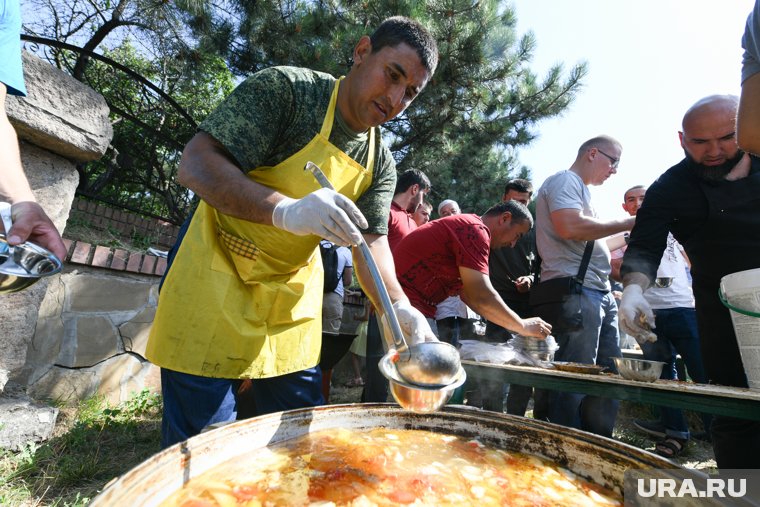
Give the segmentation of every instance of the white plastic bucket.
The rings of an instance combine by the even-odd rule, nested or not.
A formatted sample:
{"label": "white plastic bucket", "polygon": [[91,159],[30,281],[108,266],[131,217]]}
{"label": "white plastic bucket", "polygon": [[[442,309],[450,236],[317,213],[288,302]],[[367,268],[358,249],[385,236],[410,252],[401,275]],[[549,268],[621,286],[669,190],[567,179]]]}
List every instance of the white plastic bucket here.
{"label": "white plastic bucket", "polygon": [[727,275],[722,278],[719,290],[719,296],[723,304],[729,308],[734,329],[749,387],[756,390],[760,390],[760,269],[753,269]]}

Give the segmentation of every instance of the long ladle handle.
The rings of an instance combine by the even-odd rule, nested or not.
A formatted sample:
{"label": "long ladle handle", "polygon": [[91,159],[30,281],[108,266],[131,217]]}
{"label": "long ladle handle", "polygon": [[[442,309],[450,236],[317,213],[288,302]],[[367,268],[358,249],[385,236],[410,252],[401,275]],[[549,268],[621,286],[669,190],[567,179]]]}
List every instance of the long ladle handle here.
{"label": "long ladle handle", "polygon": [[[390,297],[383,281],[376,263],[366,242],[362,239],[358,245],[374,283],[380,299],[381,306],[389,324],[391,333],[392,343],[387,343],[388,347],[395,347],[398,351],[406,349],[406,343],[396,314],[393,309]],[[318,166],[314,162],[308,161],[304,169],[312,173],[319,184],[324,188],[335,190],[333,186]]]}

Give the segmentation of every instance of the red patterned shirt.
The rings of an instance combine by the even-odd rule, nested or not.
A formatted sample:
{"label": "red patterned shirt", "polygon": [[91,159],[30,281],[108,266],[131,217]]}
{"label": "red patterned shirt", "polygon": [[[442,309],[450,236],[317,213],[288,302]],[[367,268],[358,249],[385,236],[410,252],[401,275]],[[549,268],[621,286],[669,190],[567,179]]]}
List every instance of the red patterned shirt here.
{"label": "red patterned shirt", "polygon": [[459,270],[460,266],[472,269],[488,275],[488,263],[490,247],[490,232],[477,215],[471,214],[458,214],[428,222],[411,233],[402,240],[394,252],[394,258],[398,280],[413,306],[418,309],[427,317],[434,318],[436,305],[449,296],[460,294],[462,286]]}

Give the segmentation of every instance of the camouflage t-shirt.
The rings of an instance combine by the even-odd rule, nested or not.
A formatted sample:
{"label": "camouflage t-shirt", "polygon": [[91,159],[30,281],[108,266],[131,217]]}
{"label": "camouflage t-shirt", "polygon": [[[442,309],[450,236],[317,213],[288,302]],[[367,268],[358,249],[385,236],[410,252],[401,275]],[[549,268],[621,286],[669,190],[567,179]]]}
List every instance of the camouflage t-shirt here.
{"label": "camouflage t-shirt", "polygon": [[[236,88],[230,96],[201,123],[200,128],[218,140],[236,160],[241,169],[247,171],[262,166],[275,166],[303,148],[321,129],[336,79],[330,75],[303,68],[287,67],[273,67],[253,74]],[[376,151],[371,186],[356,202],[369,224],[367,234],[387,234],[388,214],[396,182],[395,163],[389,150],[382,144],[379,130],[376,134]],[[357,134],[348,128],[336,107],[334,123],[329,141],[366,168],[368,152],[368,132]]]}

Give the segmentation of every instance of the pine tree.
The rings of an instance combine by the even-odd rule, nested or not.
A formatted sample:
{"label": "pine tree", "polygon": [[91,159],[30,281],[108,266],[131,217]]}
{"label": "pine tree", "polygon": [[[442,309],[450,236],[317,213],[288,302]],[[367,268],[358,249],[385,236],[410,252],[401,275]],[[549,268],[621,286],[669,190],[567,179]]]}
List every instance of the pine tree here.
{"label": "pine tree", "polygon": [[193,25],[203,47],[222,53],[237,74],[246,75],[271,65],[298,65],[339,75],[348,72],[353,45],[361,36],[369,33],[386,17],[399,14],[413,17],[430,29],[438,42],[440,54],[439,66],[431,81],[405,114],[384,125],[384,137],[391,147],[399,172],[414,167],[426,172],[433,183],[432,202],[447,198],[456,199],[465,211],[481,212],[499,199],[507,178],[529,177],[530,171],[518,162],[519,148],[528,146],[535,137],[541,121],[561,114],[580,90],[587,71],[585,63],[576,64],[566,74],[562,64],[554,65],[542,79],[530,70],[529,65],[537,42],[531,32],[519,37],[516,31],[516,13],[512,7],[496,0],[354,1],[281,2],[241,0],[228,3],[223,17],[218,10]]}
{"label": "pine tree", "polygon": [[[57,6],[55,38],[82,38],[85,45],[115,48],[121,45],[120,30],[129,29],[141,46],[141,55],[151,61],[154,68],[171,70],[171,77],[162,80],[162,87],[188,88],[187,84],[204,81],[199,75],[216,56],[222,58],[238,79],[271,65],[297,65],[338,75],[349,72],[353,47],[360,37],[371,33],[386,17],[399,14],[415,18],[433,32],[440,49],[439,66],[430,83],[405,113],[384,126],[383,135],[395,157],[399,172],[414,167],[427,173],[433,184],[432,202],[448,198],[456,199],[465,211],[481,212],[498,200],[508,177],[530,177],[530,169],[519,164],[519,150],[535,139],[541,121],[562,114],[580,90],[588,67],[582,62],[574,65],[566,72],[562,64],[555,65],[540,79],[529,67],[537,43],[532,33],[519,35],[516,30],[516,14],[512,6],[496,0],[307,0],[219,0],[213,4],[204,0],[185,0],[176,3],[153,0],[95,0],[86,3],[81,0],[22,0]],[[85,60],[80,59],[70,66],[77,73]],[[42,26],[53,17],[42,16],[37,24]]]}

